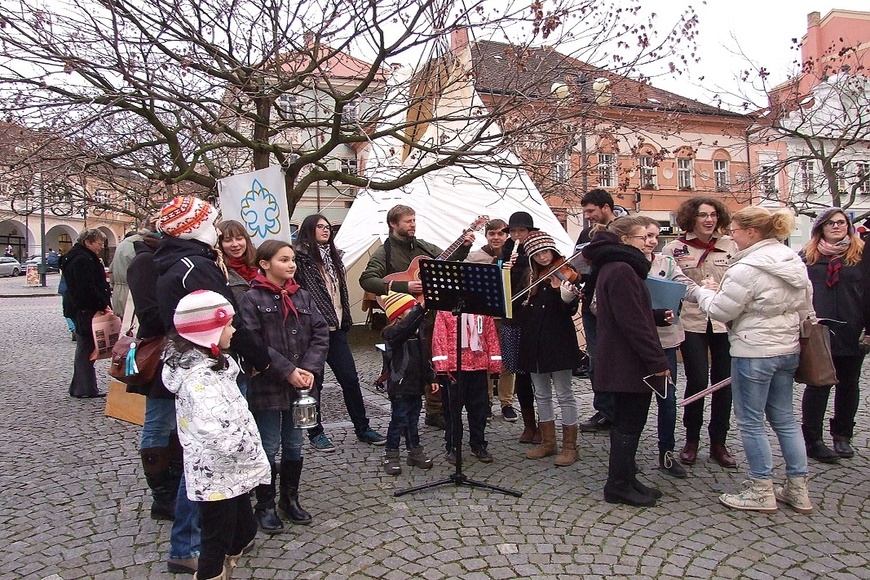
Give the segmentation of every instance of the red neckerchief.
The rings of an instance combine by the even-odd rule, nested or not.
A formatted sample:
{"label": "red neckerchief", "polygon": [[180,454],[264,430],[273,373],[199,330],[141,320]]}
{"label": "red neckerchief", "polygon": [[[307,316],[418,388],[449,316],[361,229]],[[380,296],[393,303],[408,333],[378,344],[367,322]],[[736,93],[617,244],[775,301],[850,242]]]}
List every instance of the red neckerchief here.
{"label": "red neckerchief", "polygon": [[227,256],[228,258],[228,265],[246,281],[250,282],[259,274],[259,270],[257,268],[250,266],[241,258],[235,258]]}
{"label": "red neckerchief", "polygon": [[289,279],[282,288],[275,284],[262,274],[257,274],[255,278],[251,281],[251,287],[261,289],[278,294],[281,298],[283,313],[283,320],[285,323],[290,311],[292,311],[298,322],[299,318],[298,312],[291,298],[300,287],[296,282],[294,278]]}
{"label": "red neckerchief", "polygon": [[718,238],[712,237],[708,243],[704,243],[698,238],[687,239],[685,234],[681,235],[677,241],[697,249],[704,250],[698,262],[699,266],[704,263],[708,255],[712,252],[726,252],[726,250],[720,249],[715,247],[718,240]]}

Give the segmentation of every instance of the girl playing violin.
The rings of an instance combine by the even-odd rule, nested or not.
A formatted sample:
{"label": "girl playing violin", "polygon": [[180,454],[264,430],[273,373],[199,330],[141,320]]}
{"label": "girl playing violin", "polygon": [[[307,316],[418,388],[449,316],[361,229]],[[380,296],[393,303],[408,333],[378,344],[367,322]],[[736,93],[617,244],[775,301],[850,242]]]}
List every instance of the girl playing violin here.
{"label": "girl playing violin", "polygon": [[579,306],[578,294],[571,283],[578,276],[558,251],[552,237],[544,232],[536,231],[530,233],[525,242],[525,249],[531,265],[531,284],[546,276],[550,279],[541,281],[531,289],[521,316],[519,368],[531,374],[537,404],[542,443],[527,453],[527,458],[538,459],[554,455],[557,451],[553,402],[553,392],[560,405],[563,428],[563,443],[561,452],[553,462],[558,466],[569,466],[577,460],[577,407],[572,388],[572,370],[580,365],[581,359],[573,318]]}

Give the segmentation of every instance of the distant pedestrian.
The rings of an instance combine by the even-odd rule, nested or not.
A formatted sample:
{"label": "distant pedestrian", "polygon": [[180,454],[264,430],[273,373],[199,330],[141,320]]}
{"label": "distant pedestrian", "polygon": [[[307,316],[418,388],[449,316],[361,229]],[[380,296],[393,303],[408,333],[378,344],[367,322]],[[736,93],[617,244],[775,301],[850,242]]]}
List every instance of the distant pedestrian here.
{"label": "distant pedestrian", "polygon": [[105,393],[98,390],[94,362],[90,357],[95,348],[92,329],[92,317],[99,312],[112,313],[109,285],[101,262],[98,256],[105,249],[106,235],[98,229],[86,229],[80,233],[74,246],[59,263],[68,289],[67,294],[70,301],[70,312],[75,322],[77,344],[74,361],[74,370],[68,393],[74,398],[87,398],[104,397]]}

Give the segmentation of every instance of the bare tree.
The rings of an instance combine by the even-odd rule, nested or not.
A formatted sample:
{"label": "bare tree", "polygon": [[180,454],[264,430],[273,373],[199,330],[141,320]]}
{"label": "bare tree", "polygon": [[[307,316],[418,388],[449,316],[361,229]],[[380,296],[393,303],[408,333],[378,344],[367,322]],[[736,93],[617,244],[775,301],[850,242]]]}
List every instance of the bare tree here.
{"label": "bare tree", "polygon": [[[444,165],[477,165],[541,123],[541,117],[515,115],[510,124],[504,121],[519,110],[515,101],[479,109],[443,107],[445,96],[470,84],[469,72],[449,45],[450,34],[470,28],[479,37],[504,39],[521,52],[531,44],[547,42],[586,62],[596,62],[617,75],[639,74],[642,67],[658,64],[667,72],[678,70],[693,51],[695,17],[690,7],[679,24],[658,32],[654,16],[643,14],[638,0],[616,6],[592,0],[464,0],[246,0],[230,3],[217,0],[57,0],[48,7],[30,0],[10,0],[0,5],[0,108],[7,120],[41,129],[82,147],[76,159],[83,173],[95,168],[117,175],[138,176],[162,186],[186,183],[212,195],[218,178],[276,163],[284,169],[290,213],[308,188],[319,182],[344,188],[351,195],[357,188],[394,189]],[[401,151],[402,166],[395,171],[373,174],[355,166],[356,153],[372,146]],[[551,89],[515,70],[507,84],[534,99],[547,101]],[[432,137],[427,128],[436,125],[471,128],[471,138],[454,139],[458,129]],[[549,98],[548,120],[577,117],[577,107],[555,106]],[[396,75],[396,63],[416,65],[416,75]]]}

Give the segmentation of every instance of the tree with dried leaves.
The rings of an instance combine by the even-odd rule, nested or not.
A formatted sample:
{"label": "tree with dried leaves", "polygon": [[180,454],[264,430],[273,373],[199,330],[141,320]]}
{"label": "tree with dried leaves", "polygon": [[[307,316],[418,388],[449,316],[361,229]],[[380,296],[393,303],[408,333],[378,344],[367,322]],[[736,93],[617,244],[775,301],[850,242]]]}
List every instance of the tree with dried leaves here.
{"label": "tree with dried leaves", "polygon": [[[690,7],[679,25],[658,31],[654,14],[644,14],[638,0],[613,5],[590,0],[473,0],[462,2],[450,0],[245,0],[229,3],[218,0],[57,0],[48,5],[28,0],[9,0],[0,5],[0,108],[5,119],[79,145],[75,171],[140,177],[161,187],[184,183],[205,195],[214,195],[218,178],[275,164],[283,167],[290,213],[305,193],[321,185],[350,200],[361,187],[389,191],[448,164],[471,166],[487,163],[492,153],[534,130],[545,118],[513,115],[521,106],[508,100],[495,107],[461,109],[439,106],[453,92],[469,86],[470,75],[450,35],[468,29],[478,38],[497,38],[520,50],[545,41],[580,60],[607,68],[614,75],[636,75],[652,64],[667,72],[676,70],[693,54],[695,19]],[[396,152],[402,165],[389,172],[366,172],[364,165],[374,150]],[[547,99],[549,93],[514,69],[505,83],[528,95]],[[577,107],[549,106],[546,121],[576,118]],[[149,195],[138,209],[147,213],[163,196]],[[397,64],[413,65],[414,74],[398,74]],[[453,133],[432,133],[435,126],[453,127]],[[457,127],[471,129],[459,140]]]}

